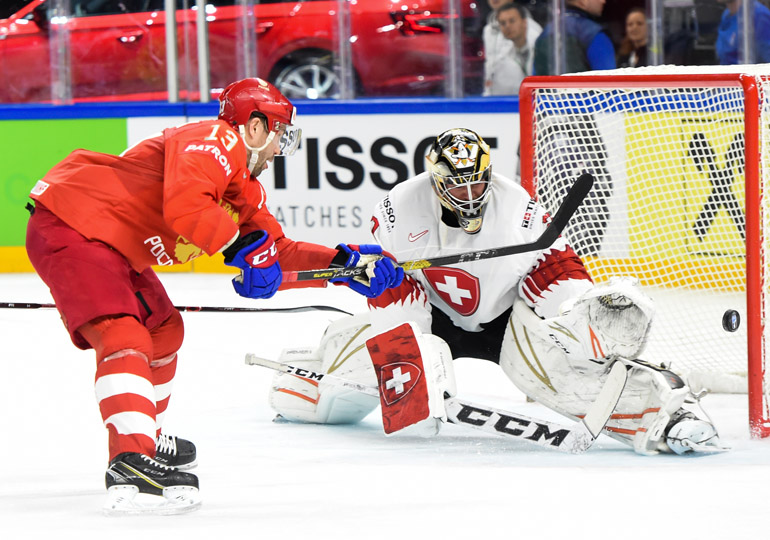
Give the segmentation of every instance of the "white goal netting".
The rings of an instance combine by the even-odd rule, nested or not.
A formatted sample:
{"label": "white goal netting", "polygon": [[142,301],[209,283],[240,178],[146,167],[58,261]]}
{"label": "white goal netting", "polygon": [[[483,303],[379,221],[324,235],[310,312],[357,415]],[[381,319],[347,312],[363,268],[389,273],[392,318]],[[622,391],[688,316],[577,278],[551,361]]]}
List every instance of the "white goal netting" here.
{"label": "white goal netting", "polygon": [[[597,182],[564,234],[583,258],[597,283],[613,275],[635,275],[656,301],[658,310],[644,358],[671,364],[674,369],[687,375],[693,388],[707,387],[713,391],[746,391],[748,371],[747,310],[761,311],[758,318],[764,328],[766,267],[764,233],[768,226],[762,193],[768,174],[770,123],[766,88],[770,81],[770,65],[721,67],[663,67],[528,79],[522,88],[522,186],[536,190],[539,198],[552,213],[569,187],[583,170],[593,173]],[[729,333],[722,328],[722,316],[727,309],[737,309],[743,322],[737,332]],[[759,275],[754,286],[748,285],[751,301],[747,304],[747,257]],[[761,336],[762,357],[765,339]]]}

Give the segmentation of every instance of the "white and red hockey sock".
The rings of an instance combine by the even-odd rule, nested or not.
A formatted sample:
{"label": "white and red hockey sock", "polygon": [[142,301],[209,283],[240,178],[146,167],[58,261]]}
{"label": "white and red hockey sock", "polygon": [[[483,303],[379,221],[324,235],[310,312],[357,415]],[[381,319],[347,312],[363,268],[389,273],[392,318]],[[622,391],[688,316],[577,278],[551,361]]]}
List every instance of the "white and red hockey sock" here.
{"label": "white and red hockey sock", "polygon": [[155,394],[156,410],[156,436],[160,435],[163,422],[170,400],[177,363],[177,352],[181,347],[184,336],[184,326],[181,314],[174,309],[170,316],[159,325],[150,331],[150,335],[152,342],[153,357],[150,363]]}
{"label": "white and red hockey sock", "polygon": [[153,377],[149,362],[153,348],[149,331],[132,316],[103,317],[84,325],[77,330],[93,347],[97,355],[97,367],[95,379],[95,392],[104,424],[109,433],[109,460],[124,452],[136,452],[151,456],[155,454],[156,420],[156,403]]}
{"label": "white and red hockey sock", "polygon": [[156,436],[160,434],[163,422],[170,400],[177,363],[177,354],[175,353],[168,357],[152,361],[151,366],[152,379],[154,391],[156,407]]}
{"label": "white and red hockey sock", "polygon": [[156,415],[155,394],[152,382],[152,376],[146,355],[136,350],[128,349],[113,354],[102,360],[97,367],[95,382],[95,392],[103,421],[109,432],[109,449],[110,461],[119,454],[125,452],[136,452],[150,456],[155,452]]}

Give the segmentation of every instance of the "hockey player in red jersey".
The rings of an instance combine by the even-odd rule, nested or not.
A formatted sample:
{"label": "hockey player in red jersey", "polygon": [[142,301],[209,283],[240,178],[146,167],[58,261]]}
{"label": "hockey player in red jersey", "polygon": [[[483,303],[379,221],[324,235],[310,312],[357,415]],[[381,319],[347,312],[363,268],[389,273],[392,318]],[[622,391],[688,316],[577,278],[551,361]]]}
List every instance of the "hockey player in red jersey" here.
{"label": "hockey player in red jersey", "polygon": [[[604,432],[643,454],[722,451],[714,425],[682,407],[691,394],[683,379],[666,369],[640,360],[655,308],[632,278],[613,278],[607,283],[595,286],[581,260],[562,236],[550,248],[539,251],[409,271],[402,284],[369,301],[369,314],[337,321],[328,328],[319,347],[303,359],[303,368],[380,386],[381,400],[322,383],[316,385],[290,375],[277,374],[270,392],[270,403],[281,416],[296,421],[327,423],[356,423],[380,403],[387,433],[404,426],[429,436],[437,433],[446,418],[443,397],[456,393],[451,358],[470,357],[494,361],[524,394],[574,420],[581,418],[599,393],[612,363],[622,361],[628,369],[628,383]],[[429,170],[393,188],[375,208],[371,229],[377,242],[400,261],[417,260],[534,242],[548,226],[549,218],[543,207],[515,182],[492,172],[489,146],[471,129],[451,129],[437,136],[427,156]],[[301,359],[286,352],[281,357],[295,366]],[[406,406],[404,401],[425,400],[424,407]],[[413,383],[422,377],[428,385],[423,391]],[[408,365],[420,367],[407,373]]]}
{"label": "hockey player in red jersey", "polygon": [[[81,349],[94,348],[97,359],[95,389],[100,411],[109,435],[108,496],[104,511],[175,513],[195,509],[200,503],[197,477],[181,470],[195,465],[196,449],[191,442],[161,433],[184,331],[182,321],[151,266],[185,263],[205,253],[211,256],[222,252],[226,264],[241,271],[232,283],[237,294],[251,298],[270,298],[282,285],[282,272],[336,266],[367,266],[367,278],[341,281],[360,294],[373,297],[400,283],[404,273],[375,245],[329,247],[290,240],[266,207],[266,190],[256,178],[276,156],[292,154],[302,134],[295,126],[295,108],[275,87],[257,78],[233,82],[221,93],[219,118],[171,128],[128,149],[118,156],[77,149],[47,173],[31,190],[35,205],[28,225],[26,247],[34,268],[49,287],[73,343]],[[304,282],[299,286],[320,286],[321,282]]]}

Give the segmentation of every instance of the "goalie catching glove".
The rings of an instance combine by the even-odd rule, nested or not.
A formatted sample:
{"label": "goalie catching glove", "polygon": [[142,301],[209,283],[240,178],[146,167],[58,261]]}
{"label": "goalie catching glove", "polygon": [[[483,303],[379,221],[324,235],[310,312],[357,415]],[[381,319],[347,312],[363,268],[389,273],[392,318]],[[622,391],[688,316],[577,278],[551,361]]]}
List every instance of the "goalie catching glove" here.
{"label": "goalie catching glove", "polygon": [[573,301],[567,301],[560,308],[560,316],[544,320],[551,329],[550,336],[572,359],[600,359],[618,356],[632,359],[637,358],[644,350],[655,310],[653,301],[641,291],[635,278],[614,276],[607,284],[594,287]]}
{"label": "goalie catching glove", "polygon": [[383,255],[382,249],[379,245],[373,244],[352,245],[340,244],[335,248],[339,251],[330,264],[330,268],[343,268],[366,267],[366,272],[363,276],[338,278],[329,280],[334,283],[343,283],[356,292],[370,298],[377,297],[387,289],[399,286],[404,278],[404,270],[390,257]]}
{"label": "goalie catching glove", "polygon": [[648,334],[653,311],[652,301],[639,291],[633,279],[612,279],[608,285],[595,287],[578,298],[566,313],[557,317],[542,319],[520,298],[515,300],[512,314],[504,336],[499,365],[517,387],[534,400],[560,413],[577,420],[583,416],[599,394],[613,362],[622,362],[628,370],[626,385],[603,433],[632,447],[638,453],[648,455],[664,452],[687,453],[719,452],[725,450],[712,423],[683,408],[686,400],[692,396],[689,388],[678,375],[664,368],[635,358],[643,349]]}

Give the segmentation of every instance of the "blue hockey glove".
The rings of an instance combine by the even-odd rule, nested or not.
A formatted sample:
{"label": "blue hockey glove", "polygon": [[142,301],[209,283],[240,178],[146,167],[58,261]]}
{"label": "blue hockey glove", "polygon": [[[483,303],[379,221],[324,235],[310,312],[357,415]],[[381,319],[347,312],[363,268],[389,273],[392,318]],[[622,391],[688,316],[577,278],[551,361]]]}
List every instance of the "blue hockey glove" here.
{"label": "blue hockey glove", "polygon": [[347,277],[329,280],[335,283],[343,283],[356,292],[370,298],[377,297],[387,289],[399,286],[404,278],[404,270],[390,257],[383,255],[381,246],[374,244],[352,245],[339,244],[336,249],[339,251],[330,264],[331,268],[348,267],[366,267],[366,273],[355,278]]}
{"label": "blue hockey glove", "polygon": [[232,280],[235,291],[242,296],[255,299],[272,297],[278,289],[282,280],[282,274],[278,259],[277,249],[272,238],[264,230],[257,230],[237,239],[233,244],[223,251],[225,265],[241,268],[241,274]]}

